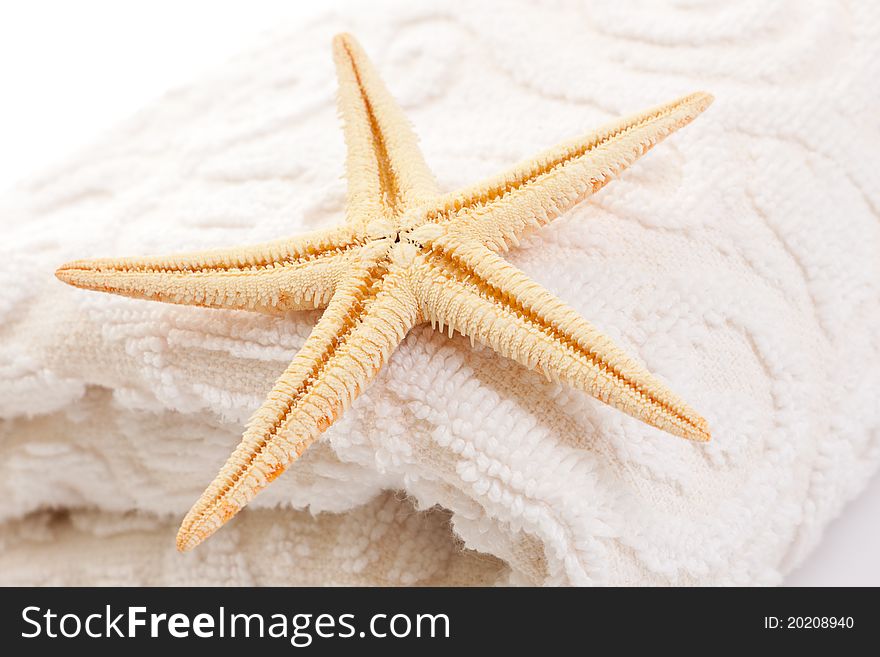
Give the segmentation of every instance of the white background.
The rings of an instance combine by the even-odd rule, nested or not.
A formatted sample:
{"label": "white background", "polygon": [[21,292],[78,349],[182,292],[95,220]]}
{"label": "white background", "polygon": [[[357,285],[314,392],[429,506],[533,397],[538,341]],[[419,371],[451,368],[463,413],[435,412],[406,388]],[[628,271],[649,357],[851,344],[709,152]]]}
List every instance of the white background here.
{"label": "white background", "polygon": [[[343,4],[339,1],[306,3],[289,0],[243,0],[239,2],[162,0],[138,4],[91,0],[73,3],[39,0],[0,7],[0,191],[49,164],[67,156],[166,91],[197,77],[201,71],[211,69],[259,38],[260,34],[282,22],[306,21],[320,11]],[[829,526],[824,540],[807,562],[787,579],[790,585],[880,585],[880,477],[875,476],[864,495],[845,510],[843,516]]]}

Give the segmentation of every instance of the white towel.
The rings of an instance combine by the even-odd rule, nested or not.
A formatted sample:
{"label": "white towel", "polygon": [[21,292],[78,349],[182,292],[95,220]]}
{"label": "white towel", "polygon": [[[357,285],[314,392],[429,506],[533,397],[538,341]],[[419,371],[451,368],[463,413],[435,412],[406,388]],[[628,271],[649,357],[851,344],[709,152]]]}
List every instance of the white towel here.
{"label": "white towel", "polygon": [[[0,583],[276,583],[775,584],[804,558],[830,519],[861,489],[880,459],[880,216],[879,139],[880,10],[874,3],[798,2],[682,3],[559,2],[543,5],[504,3],[391,3],[381,11],[355,7],[279,33],[193,86],[173,92],[71,161],[15,189],[0,201]],[[224,529],[189,555],[174,553],[175,525],[233,449],[246,421],[303,341],[319,313],[294,313],[282,318],[153,303],[76,290],[53,279],[54,267],[72,258],[160,253],[258,242],[340,222],[344,215],[343,140],[336,114],[330,36],[343,29],[357,34],[420,134],[425,155],[445,190],[472,183],[545,148],[623,115],[701,88],[717,96],[714,106],[592,198],[531,237],[507,256],[636,356],[709,419],[715,439],[708,445],[692,444],[648,427],[581,393],[545,381],[484,348],[417,327],[375,382],[318,444]]]}

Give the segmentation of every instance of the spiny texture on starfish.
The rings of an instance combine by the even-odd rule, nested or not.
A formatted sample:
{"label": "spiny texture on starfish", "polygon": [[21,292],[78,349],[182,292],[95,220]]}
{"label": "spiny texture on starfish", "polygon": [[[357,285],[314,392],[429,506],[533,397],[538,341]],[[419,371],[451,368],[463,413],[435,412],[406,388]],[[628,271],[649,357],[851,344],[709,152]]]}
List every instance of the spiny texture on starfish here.
{"label": "spiny texture on starfish", "polygon": [[179,550],[189,550],[213,533],[295,460],[336,419],[368,383],[413,326],[424,321],[467,335],[525,366],[584,391],[645,422],[679,436],[704,441],[710,437],[706,421],[569,307],[496,254],[516,244],[522,232],[547,223],[604,185],[664,137],[690,122],[712,102],[709,94],[695,93],[616,122],[589,135],[563,144],[490,180],[456,193],[441,196],[405,118],[354,38],[343,34],[332,43],[340,84],[339,102],[347,141],[348,211],[345,225],[262,245],[173,256],[73,261],[57,271],[60,280],[84,288],[175,303],[276,313],[299,309],[327,307],[309,337],[251,420],[239,446],[185,518],[176,539]]}

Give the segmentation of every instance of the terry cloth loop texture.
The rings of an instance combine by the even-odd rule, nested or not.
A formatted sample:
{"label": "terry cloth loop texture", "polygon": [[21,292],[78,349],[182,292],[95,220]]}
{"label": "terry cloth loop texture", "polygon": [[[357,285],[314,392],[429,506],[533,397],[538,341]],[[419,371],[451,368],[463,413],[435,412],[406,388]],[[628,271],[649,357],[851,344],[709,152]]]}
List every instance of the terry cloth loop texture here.
{"label": "terry cloth loop texture", "polygon": [[[775,584],[806,556],[827,524],[876,470],[880,456],[880,342],[880,184],[879,149],[880,9],[874,3],[766,2],[625,5],[598,0],[587,3],[447,3],[328,13],[306,27],[286,28],[194,85],[174,91],[68,162],[26,182],[0,200],[0,583],[320,583]],[[338,223],[345,216],[344,146],[336,112],[330,37],[341,30],[357,34],[420,134],[422,148],[443,189],[456,189],[612,119],[697,89],[712,91],[717,101],[701,119],[660,146],[595,196],[505,255],[605,332],[706,415],[715,437],[707,446],[680,441],[456,337],[416,328],[352,409],[242,516],[190,555],[174,552],[174,527],[237,443],[244,423],[301,345],[319,313],[293,313],[283,317],[165,305],[70,289],[53,278],[54,267],[70,259],[174,252],[264,241]]]}

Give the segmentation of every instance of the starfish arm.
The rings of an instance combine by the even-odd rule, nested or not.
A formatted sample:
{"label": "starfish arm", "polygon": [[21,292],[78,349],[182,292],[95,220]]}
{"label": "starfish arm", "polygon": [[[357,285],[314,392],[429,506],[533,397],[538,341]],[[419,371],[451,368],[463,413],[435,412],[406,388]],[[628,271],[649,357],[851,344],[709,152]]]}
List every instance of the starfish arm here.
{"label": "starfish arm", "polygon": [[348,219],[351,223],[360,224],[382,216],[394,216],[437,195],[436,183],[424,160],[410,125],[357,41],[351,35],[341,34],[333,39],[333,49],[339,83],[339,110],[343,120],[347,147]]}
{"label": "starfish arm", "polygon": [[544,225],[599,189],[665,137],[690,122],[711,104],[713,97],[701,91],[618,121],[588,135],[562,144],[536,157],[469,189],[442,197],[438,205],[426,214],[429,221],[451,224],[453,230],[463,237],[474,239],[496,251],[502,251],[517,244],[519,236],[528,229]]}
{"label": "starfish arm", "polygon": [[341,285],[301,350],[278,380],[264,403],[252,418],[241,442],[214,480],[186,516],[178,533],[177,544],[181,552],[190,549],[209,536],[239,511],[263,488],[278,476],[326,430],[369,382],[416,321],[417,307],[407,278],[398,273],[389,273],[384,264],[367,267]]}
{"label": "starfish arm", "polygon": [[275,241],[249,247],[198,252],[168,256],[80,260],[62,265],[55,274],[59,279],[74,286],[132,297],[180,304],[275,313],[326,306],[339,279],[344,275],[354,254],[364,241],[351,227],[342,227],[315,232],[295,238]]}
{"label": "starfish arm", "polygon": [[431,250],[421,255],[414,286],[423,318],[458,331],[531,369],[542,372],[549,378],[567,383],[649,424],[684,438],[705,441],[711,439],[706,421],[572,309],[517,269],[480,244],[457,242],[446,237],[434,243]]}

